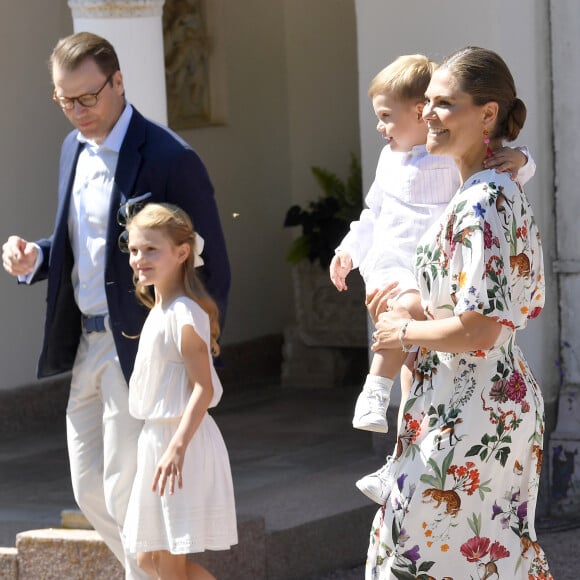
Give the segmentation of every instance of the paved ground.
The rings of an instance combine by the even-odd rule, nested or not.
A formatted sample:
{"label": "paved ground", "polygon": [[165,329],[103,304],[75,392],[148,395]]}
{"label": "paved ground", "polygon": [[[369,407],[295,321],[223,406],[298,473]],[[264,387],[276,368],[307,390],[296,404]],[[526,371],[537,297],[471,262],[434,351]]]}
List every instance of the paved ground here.
{"label": "paved ground", "polygon": [[[304,503],[304,513],[280,514],[279,506],[269,505],[268,498],[260,498],[262,489],[295,490],[315,472],[339,470],[344,464],[357,473],[368,473],[378,460],[372,447],[370,434],[350,429],[350,415],[357,389],[347,388],[319,391],[297,390],[268,387],[255,392],[224,399],[222,407],[215,415],[230,451],[239,509],[256,510],[258,505],[263,506],[266,520],[276,526],[280,517],[295,518],[317,517],[316,510],[328,510],[328,506]],[[49,431],[2,436],[0,443],[0,546],[13,546],[16,532],[30,529],[58,526],[62,510],[75,508],[69,481],[64,432],[59,424]],[[567,521],[546,519],[539,522],[538,528],[540,541],[550,560],[555,580],[579,580],[577,561],[580,553],[580,521],[575,528]],[[324,575],[312,576],[306,580],[353,580],[364,578],[361,555],[360,566],[350,570],[338,570]],[[366,500],[352,486],[346,485],[338,493],[339,501],[334,497],[328,499],[329,505],[346,501],[364,504]]]}

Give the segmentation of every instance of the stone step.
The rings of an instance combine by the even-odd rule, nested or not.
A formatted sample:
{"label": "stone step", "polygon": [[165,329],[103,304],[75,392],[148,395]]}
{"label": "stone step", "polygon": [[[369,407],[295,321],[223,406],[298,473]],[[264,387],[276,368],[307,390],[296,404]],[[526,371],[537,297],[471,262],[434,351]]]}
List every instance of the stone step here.
{"label": "stone step", "polygon": [[[16,548],[0,548],[0,579],[5,580],[75,580],[124,580],[124,572],[122,567],[96,531],[84,529],[49,528],[22,532],[16,535]],[[238,521],[239,544],[226,552],[206,552],[195,557],[196,561],[210,569],[215,576],[221,579],[234,578],[250,578],[258,580],[266,579],[265,532],[263,518],[254,518]]]}
{"label": "stone step", "polygon": [[[374,508],[367,506],[282,529],[267,530],[263,517],[241,517],[238,521],[239,543],[229,551],[198,554],[193,558],[212,572],[219,580],[287,580],[303,578],[339,567],[349,567],[358,563],[365,547],[369,521]],[[16,535],[16,548],[0,548],[0,579],[5,580],[88,580],[124,580],[123,568],[106,546],[96,531],[87,529],[47,528],[22,532]],[[79,519],[75,513],[73,519]]]}
{"label": "stone step", "polygon": [[60,580],[66,578],[72,580],[77,580],[93,578],[98,579],[123,580],[124,576],[123,568],[101,539],[98,533],[93,530],[74,530],[58,528],[26,531],[18,534],[16,538],[16,545],[18,564],[17,576],[13,580],[35,580],[41,578],[45,580]]}
{"label": "stone step", "polygon": [[72,510],[63,510],[61,513],[61,527],[68,529],[77,529],[92,530],[93,528],[89,521],[88,521],[83,513],[79,510]]}
{"label": "stone step", "polygon": [[18,568],[17,559],[17,548],[0,548],[0,579],[13,580],[17,579],[17,572]]}

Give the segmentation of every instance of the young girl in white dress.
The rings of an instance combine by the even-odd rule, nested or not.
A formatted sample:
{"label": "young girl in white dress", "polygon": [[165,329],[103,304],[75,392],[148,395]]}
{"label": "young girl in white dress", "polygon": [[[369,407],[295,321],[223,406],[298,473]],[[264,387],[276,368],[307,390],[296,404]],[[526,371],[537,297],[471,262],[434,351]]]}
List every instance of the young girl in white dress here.
{"label": "young girl in white dress", "polygon": [[211,358],[219,353],[218,339],[219,333],[218,310],[194,271],[203,240],[194,233],[191,221],[185,212],[172,205],[150,203],[133,216],[127,224],[130,264],[133,270],[137,297],[151,310],[141,333],[135,366],[130,382],[129,406],[131,414],[144,422],[138,445],[138,466],[124,525],[125,548],[136,554],[140,568],[157,579],[214,579],[213,575],[202,566],[186,559],[186,554],[214,550],[227,550],[238,541],[233,486],[228,454],[221,433],[207,410],[219,402],[223,390]]}

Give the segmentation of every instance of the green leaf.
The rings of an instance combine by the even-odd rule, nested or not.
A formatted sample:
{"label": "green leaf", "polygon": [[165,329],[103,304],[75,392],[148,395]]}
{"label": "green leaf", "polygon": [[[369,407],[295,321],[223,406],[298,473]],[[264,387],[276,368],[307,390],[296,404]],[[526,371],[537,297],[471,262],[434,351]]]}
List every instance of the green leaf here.
{"label": "green leaf", "polygon": [[434,561],[423,561],[420,565],[418,569],[421,572],[426,572],[430,570],[435,563]]}
{"label": "green leaf", "polygon": [[497,452],[495,456],[496,459],[499,459],[500,463],[503,467],[505,467],[510,451],[510,447],[501,447]]}
{"label": "green leaf", "polygon": [[404,570],[400,570],[396,569],[392,568],[394,569],[391,569],[391,574],[396,578],[399,580],[416,580],[416,576]]}
{"label": "green leaf", "polygon": [[399,527],[397,523],[396,519],[393,519],[392,526],[392,532],[393,544],[397,544],[399,536]]}
{"label": "green leaf", "polygon": [[441,470],[438,465],[436,461],[432,458],[431,457],[428,461],[429,465],[431,466],[435,473],[437,478],[441,481],[442,481],[442,475]]}
{"label": "green leaf", "polygon": [[403,412],[403,414],[406,414],[413,406],[416,400],[416,396],[415,398],[409,398],[405,404]]}
{"label": "green leaf", "polygon": [[479,454],[479,452],[483,449],[483,445],[475,445],[470,449],[468,449],[466,455],[465,453],[465,457],[474,457]]}
{"label": "green leaf", "polygon": [[440,487],[440,481],[435,477],[431,475],[427,474],[424,474],[420,476],[420,481],[432,487],[439,489]]}
{"label": "green leaf", "polygon": [[472,517],[468,517],[468,524],[470,528],[476,536],[480,536],[481,532],[481,520],[482,522],[481,513],[479,517],[476,515],[478,514],[472,513]]}
{"label": "green leaf", "polygon": [[442,470],[441,470],[443,474],[442,483],[444,486],[447,473],[453,459],[454,451],[454,449],[452,449],[445,458],[442,465]]}

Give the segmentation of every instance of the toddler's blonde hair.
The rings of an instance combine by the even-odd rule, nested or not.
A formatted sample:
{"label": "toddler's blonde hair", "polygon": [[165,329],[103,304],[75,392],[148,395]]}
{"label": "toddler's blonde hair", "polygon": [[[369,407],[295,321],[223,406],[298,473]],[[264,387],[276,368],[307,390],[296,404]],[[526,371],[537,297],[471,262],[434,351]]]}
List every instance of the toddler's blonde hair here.
{"label": "toddler's blonde hair", "polygon": [[398,100],[405,101],[423,101],[426,90],[432,75],[438,64],[422,54],[401,55],[376,75],[370,83],[368,94],[372,99],[379,94],[388,94]]}

